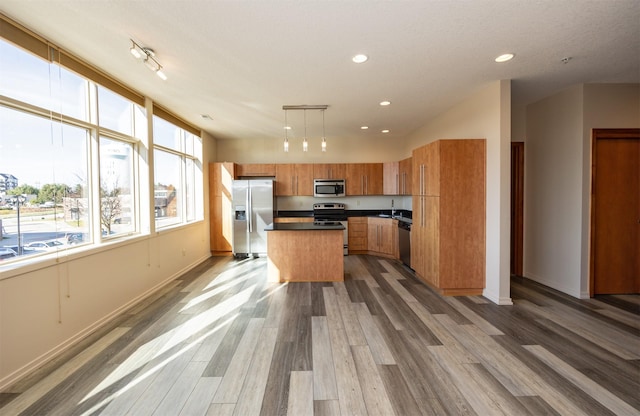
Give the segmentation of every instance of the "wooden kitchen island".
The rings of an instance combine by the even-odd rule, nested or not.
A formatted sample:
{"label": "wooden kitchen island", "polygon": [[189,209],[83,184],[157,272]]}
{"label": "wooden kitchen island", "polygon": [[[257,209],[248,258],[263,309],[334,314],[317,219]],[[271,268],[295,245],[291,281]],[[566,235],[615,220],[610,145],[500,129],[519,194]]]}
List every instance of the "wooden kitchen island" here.
{"label": "wooden kitchen island", "polygon": [[345,227],[338,223],[334,225],[315,225],[311,223],[275,223],[266,228],[267,234],[268,280],[272,282],[331,282],[344,280],[343,235]]}

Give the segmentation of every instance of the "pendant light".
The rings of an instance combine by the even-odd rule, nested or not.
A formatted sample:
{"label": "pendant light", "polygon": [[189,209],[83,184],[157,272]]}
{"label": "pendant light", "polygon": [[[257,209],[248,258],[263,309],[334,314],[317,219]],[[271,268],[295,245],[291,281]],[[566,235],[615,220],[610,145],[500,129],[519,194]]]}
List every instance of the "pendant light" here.
{"label": "pendant light", "polygon": [[292,128],[288,124],[288,110],[304,110],[304,124],[303,152],[308,152],[309,145],[307,135],[307,127],[306,110],[322,110],[322,141],[321,146],[322,152],[326,152],[327,146],[325,132],[325,123],[324,112],[328,107],[328,105],[283,105],[282,108],[285,112],[285,134],[283,146],[284,152],[288,152],[289,150],[288,130]]}
{"label": "pendant light", "polygon": [[306,113],[306,108],[304,111],[304,133],[303,148],[303,152],[307,152],[308,150],[307,132]]}
{"label": "pendant light", "polygon": [[288,130],[290,128],[287,122],[287,111],[285,108],[285,128],[284,126],[285,131],[284,148],[284,152],[289,152]]}
{"label": "pendant light", "polygon": [[325,110],[322,110],[322,124],[323,130],[321,148],[322,152],[326,152],[327,145],[326,141],[325,130],[325,121],[324,114]]}

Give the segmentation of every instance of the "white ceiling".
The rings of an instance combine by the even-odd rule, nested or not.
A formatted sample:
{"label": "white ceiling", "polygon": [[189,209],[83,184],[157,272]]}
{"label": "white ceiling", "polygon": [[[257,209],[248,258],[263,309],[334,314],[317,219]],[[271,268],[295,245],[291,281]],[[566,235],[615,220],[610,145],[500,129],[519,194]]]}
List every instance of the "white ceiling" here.
{"label": "white ceiling", "polygon": [[[491,80],[512,79],[513,106],[525,105],[571,85],[581,83],[640,82],[640,0],[522,0],[322,1],[112,0],[2,0],[0,11],[61,47],[99,67],[219,139],[283,137],[284,105],[329,104],[326,114],[326,137],[380,136],[380,129],[390,129],[389,140],[404,137]],[[161,81],[129,53],[130,39],[153,49],[169,80]],[[506,51],[517,54],[509,63],[496,64],[493,59]],[[368,54],[369,62],[358,65],[350,61],[355,53]],[[289,124],[299,123],[300,111],[289,112]],[[310,131],[314,127],[316,115],[308,114]],[[384,109],[377,104],[384,99],[393,103]],[[201,114],[209,114],[214,120],[203,120]],[[360,130],[360,125],[368,125],[370,130]]]}

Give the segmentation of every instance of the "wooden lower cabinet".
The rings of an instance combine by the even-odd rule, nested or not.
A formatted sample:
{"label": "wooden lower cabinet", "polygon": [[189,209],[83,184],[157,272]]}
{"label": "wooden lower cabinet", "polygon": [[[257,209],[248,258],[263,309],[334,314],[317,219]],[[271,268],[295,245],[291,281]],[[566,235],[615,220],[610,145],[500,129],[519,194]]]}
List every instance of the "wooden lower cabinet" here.
{"label": "wooden lower cabinet", "polygon": [[350,217],[348,220],[348,241],[350,254],[369,254],[391,258],[399,258],[398,241],[398,232],[397,221],[389,218],[367,217]]}
{"label": "wooden lower cabinet", "polygon": [[392,258],[397,258],[398,246],[398,231],[397,220],[393,220],[388,218],[382,218],[368,217],[368,249],[369,253]]}
{"label": "wooden lower cabinet", "polygon": [[367,229],[368,224],[367,217],[348,217],[348,248],[350,254],[362,254],[366,253],[368,249],[367,234],[368,234]]}

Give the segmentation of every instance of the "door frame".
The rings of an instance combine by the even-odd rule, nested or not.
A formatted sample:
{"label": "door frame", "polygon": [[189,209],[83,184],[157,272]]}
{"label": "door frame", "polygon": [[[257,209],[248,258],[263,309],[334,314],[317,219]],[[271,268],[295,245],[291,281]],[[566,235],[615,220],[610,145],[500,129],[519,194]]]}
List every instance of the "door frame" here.
{"label": "door frame", "polygon": [[524,142],[511,142],[511,214],[510,261],[510,274],[519,276],[523,276],[523,237],[524,185],[524,150],[525,146]]}
{"label": "door frame", "polygon": [[597,173],[596,171],[597,149],[596,145],[598,140],[632,138],[640,136],[640,128],[599,128],[592,129],[591,152],[591,176],[590,213],[589,246],[589,296],[593,297],[595,293],[595,230],[595,204],[596,198],[595,181]]}

